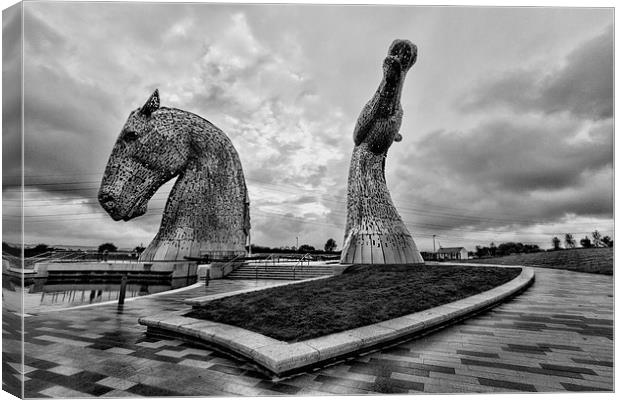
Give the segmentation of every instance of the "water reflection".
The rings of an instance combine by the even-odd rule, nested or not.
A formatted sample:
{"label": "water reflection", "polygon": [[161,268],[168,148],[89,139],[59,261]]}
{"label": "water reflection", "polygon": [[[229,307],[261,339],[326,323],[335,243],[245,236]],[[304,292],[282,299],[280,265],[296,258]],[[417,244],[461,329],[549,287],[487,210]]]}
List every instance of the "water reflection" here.
{"label": "water reflection", "polygon": [[[117,301],[120,295],[120,282],[100,282],[96,283],[80,282],[61,283],[42,279],[31,280],[22,287],[21,279],[3,276],[2,285],[3,299],[6,307],[14,311],[20,311],[21,305],[21,296],[23,296],[24,313],[37,313],[43,311],[90,304],[94,304],[109,301]],[[126,287],[125,299],[162,292],[190,285],[196,282],[198,278],[194,276],[163,281],[129,281]]]}

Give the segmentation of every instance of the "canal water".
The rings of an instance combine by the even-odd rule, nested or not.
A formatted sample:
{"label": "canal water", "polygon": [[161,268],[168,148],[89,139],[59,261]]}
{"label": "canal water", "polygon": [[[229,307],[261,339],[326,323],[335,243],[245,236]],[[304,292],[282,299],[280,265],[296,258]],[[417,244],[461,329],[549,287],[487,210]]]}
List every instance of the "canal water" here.
{"label": "canal water", "polygon": [[[88,283],[66,283],[48,282],[44,279],[39,279],[22,287],[20,280],[3,275],[2,284],[3,303],[10,311],[21,312],[21,304],[23,300],[24,313],[33,314],[72,307],[118,300],[120,293],[120,283],[116,282]],[[129,282],[126,288],[125,299],[158,293],[187,286],[197,282],[197,277],[175,279],[162,282],[155,281]]]}

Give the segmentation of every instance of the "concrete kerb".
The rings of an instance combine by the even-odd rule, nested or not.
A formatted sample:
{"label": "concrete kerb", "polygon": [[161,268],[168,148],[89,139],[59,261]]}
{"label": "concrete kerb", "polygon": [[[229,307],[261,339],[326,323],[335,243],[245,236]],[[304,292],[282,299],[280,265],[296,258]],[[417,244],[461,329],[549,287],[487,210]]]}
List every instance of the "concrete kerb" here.
{"label": "concrete kerb", "polygon": [[[278,377],[316,365],[328,363],[332,360],[404,338],[445,326],[498,303],[530,285],[534,279],[534,269],[522,266],[521,274],[510,282],[485,292],[467,298],[419,312],[374,324],[295,343],[288,343],[237,327],[219,323],[180,316],[178,312],[140,318],[139,323],[156,332],[184,336],[218,346],[234,354],[240,355],[254,362]],[[235,292],[235,294],[256,290],[256,289]],[[199,305],[208,300],[201,297]]]}

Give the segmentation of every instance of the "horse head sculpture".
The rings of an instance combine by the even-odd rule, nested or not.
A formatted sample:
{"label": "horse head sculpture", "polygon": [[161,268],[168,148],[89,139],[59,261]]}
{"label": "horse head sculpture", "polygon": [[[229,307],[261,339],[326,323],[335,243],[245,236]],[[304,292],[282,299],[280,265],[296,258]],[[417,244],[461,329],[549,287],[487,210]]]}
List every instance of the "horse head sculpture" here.
{"label": "horse head sculpture", "polygon": [[408,40],[395,40],[389,48],[387,57],[383,60],[383,78],[375,94],[365,106],[358,119],[354,133],[354,142],[357,147],[365,141],[372,152],[378,154],[386,152],[394,141],[398,142],[403,139],[399,132],[403,114],[400,101],[403,84],[407,73],[417,60],[417,47]]}
{"label": "horse head sculpture", "polygon": [[400,100],[403,84],[407,73],[417,59],[417,47],[408,40],[395,40],[391,45],[383,62],[383,77],[376,92],[363,108],[359,117],[353,134],[354,146],[349,172],[347,202],[347,217],[341,263],[368,264],[420,264],[424,262],[411,235],[404,224],[393,203],[385,179],[385,162],[388,150],[394,142],[403,140],[399,130],[401,125],[403,113]]}
{"label": "horse head sculpture", "polygon": [[187,257],[234,255],[244,254],[247,236],[250,228],[249,217],[249,199],[241,165],[238,155],[230,140],[222,131],[206,120],[194,114],[182,110],[160,106],[159,92],[155,91],[143,106],[131,112],[115,144],[104,173],[98,196],[99,202],[113,219],[128,221],[146,213],[148,201],[161,186],[172,179],[178,177],[167,201],[158,233],[154,239],[141,256],[141,260],[182,260]]}

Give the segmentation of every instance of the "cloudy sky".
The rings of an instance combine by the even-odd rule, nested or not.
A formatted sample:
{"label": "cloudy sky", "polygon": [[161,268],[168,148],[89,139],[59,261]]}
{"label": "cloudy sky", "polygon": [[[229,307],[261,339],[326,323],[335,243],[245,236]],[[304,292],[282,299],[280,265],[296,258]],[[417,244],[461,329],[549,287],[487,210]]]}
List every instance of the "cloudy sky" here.
{"label": "cloudy sky", "polygon": [[[147,215],[128,222],[113,222],[96,202],[96,194],[111,148],[130,111],[141,105],[155,88],[159,88],[162,105],[184,109],[203,116],[226,132],[239,152],[250,193],[253,243],[281,247],[307,243],[321,248],[330,236],[341,246],[345,217],[346,183],[354,125],[363,105],[373,94],[381,78],[381,65],[390,43],[396,38],[409,39],[419,46],[418,62],[409,72],[403,91],[403,142],[393,144],[387,159],[386,179],[397,208],[422,251],[432,249],[434,233],[442,246],[473,246],[514,240],[550,248],[552,236],[571,232],[578,240],[595,229],[613,237],[613,13],[612,9],[427,7],[98,3],[24,3],[25,243],[97,245],[108,240],[126,248],[148,243],[156,233],[171,183],[163,186],[150,202]],[[18,152],[11,152],[18,140],[5,130],[3,162],[3,211],[5,215],[19,215]],[[6,218],[3,229],[3,240],[19,241],[18,218]],[[18,106],[3,103],[4,126],[14,126]],[[4,33],[6,54],[19,54],[19,48]],[[5,97],[20,87],[4,80]]]}

